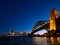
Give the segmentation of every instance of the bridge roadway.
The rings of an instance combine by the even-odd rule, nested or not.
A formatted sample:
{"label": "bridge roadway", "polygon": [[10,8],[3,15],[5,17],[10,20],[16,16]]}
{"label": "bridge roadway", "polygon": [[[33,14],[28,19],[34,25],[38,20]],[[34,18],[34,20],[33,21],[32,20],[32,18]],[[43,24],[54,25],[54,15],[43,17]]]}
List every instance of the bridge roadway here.
{"label": "bridge roadway", "polygon": [[51,22],[48,21],[42,25],[31,32],[31,34],[33,34],[38,31],[44,29],[48,29],[49,27],[49,23]]}

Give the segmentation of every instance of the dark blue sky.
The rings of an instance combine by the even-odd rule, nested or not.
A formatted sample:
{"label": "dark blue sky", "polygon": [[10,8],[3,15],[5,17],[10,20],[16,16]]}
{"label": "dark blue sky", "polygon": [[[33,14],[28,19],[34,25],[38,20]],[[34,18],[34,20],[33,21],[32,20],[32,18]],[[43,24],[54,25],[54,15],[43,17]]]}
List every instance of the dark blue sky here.
{"label": "dark blue sky", "polygon": [[0,33],[7,33],[11,30],[13,30],[19,32],[24,32],[22,31],[27,32],[31,31],[34,24],[36,22],[40,20],[49,20],[49,16],[51,9],[56,8],[57,8],[60,13],[60,0],[0,0]]}

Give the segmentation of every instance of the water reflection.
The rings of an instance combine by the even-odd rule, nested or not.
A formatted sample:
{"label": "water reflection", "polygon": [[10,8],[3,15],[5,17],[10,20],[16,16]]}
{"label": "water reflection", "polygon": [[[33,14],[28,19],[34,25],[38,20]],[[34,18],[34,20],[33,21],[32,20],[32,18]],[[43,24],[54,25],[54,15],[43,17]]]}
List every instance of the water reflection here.
{"label": "water reflection", "polygon": [[33,44],[38,45],[60,45],[60,37],[33,37]]}
{"label": "water reflection", "polygon": [[10,45],[16,44],[21,45],[60,45],[60,37],[28,37],[24,36],[26,37],[22,36],[17,37],[13,36],[15,37],[0,37],[0,45],[2,44],[5,45],[7,44]]}
{"label": "water reflection", "polygon": [[40,45],[50,45],[51,44],[50,41],[50,39],[49,41],[47,37],[33,37],[33,44]]}
{"label": "water reflection", "polygon": [[50,39],[52,44],[58,44],[57,39],[56,37],[51,37]]}
{"label": "water reflection", "polygon": [[57,37],[57,40],[59,44],[60,42],[60,37]]}
{"label": "water reflection", "polygon": [[60,45],[60,37],[51,37],[50,40],[52,45]]}

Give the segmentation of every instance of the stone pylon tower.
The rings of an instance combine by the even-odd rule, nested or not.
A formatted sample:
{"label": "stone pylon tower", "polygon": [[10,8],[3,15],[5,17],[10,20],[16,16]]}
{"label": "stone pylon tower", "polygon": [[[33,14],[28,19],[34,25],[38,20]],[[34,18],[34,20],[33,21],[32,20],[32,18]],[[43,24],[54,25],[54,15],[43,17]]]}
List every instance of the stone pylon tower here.
{"label": "stone pylon tower", "polygon": [[50,32],[52,30],[56,30],[56,18],[58,18],[58,10],[55,8],[51,11],[50,16]]}

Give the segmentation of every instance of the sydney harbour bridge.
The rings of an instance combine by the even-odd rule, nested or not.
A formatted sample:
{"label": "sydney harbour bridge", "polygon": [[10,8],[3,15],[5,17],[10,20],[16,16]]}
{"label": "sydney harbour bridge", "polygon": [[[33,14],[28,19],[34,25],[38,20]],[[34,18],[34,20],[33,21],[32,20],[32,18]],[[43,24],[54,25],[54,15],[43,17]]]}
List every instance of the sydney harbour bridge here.
{"label": "sydney harbour bridge", "polygon": [[60,33],[60,19],[58,11],[56,8],[53,8],[50,13],[50,15],[49,20],[45,21],[39,21],[36,23],[35,24],[30,34],[34,34],[34,33],[43,29],[46,29],[48,33],[49,30],[50,31],[54,31]]}

